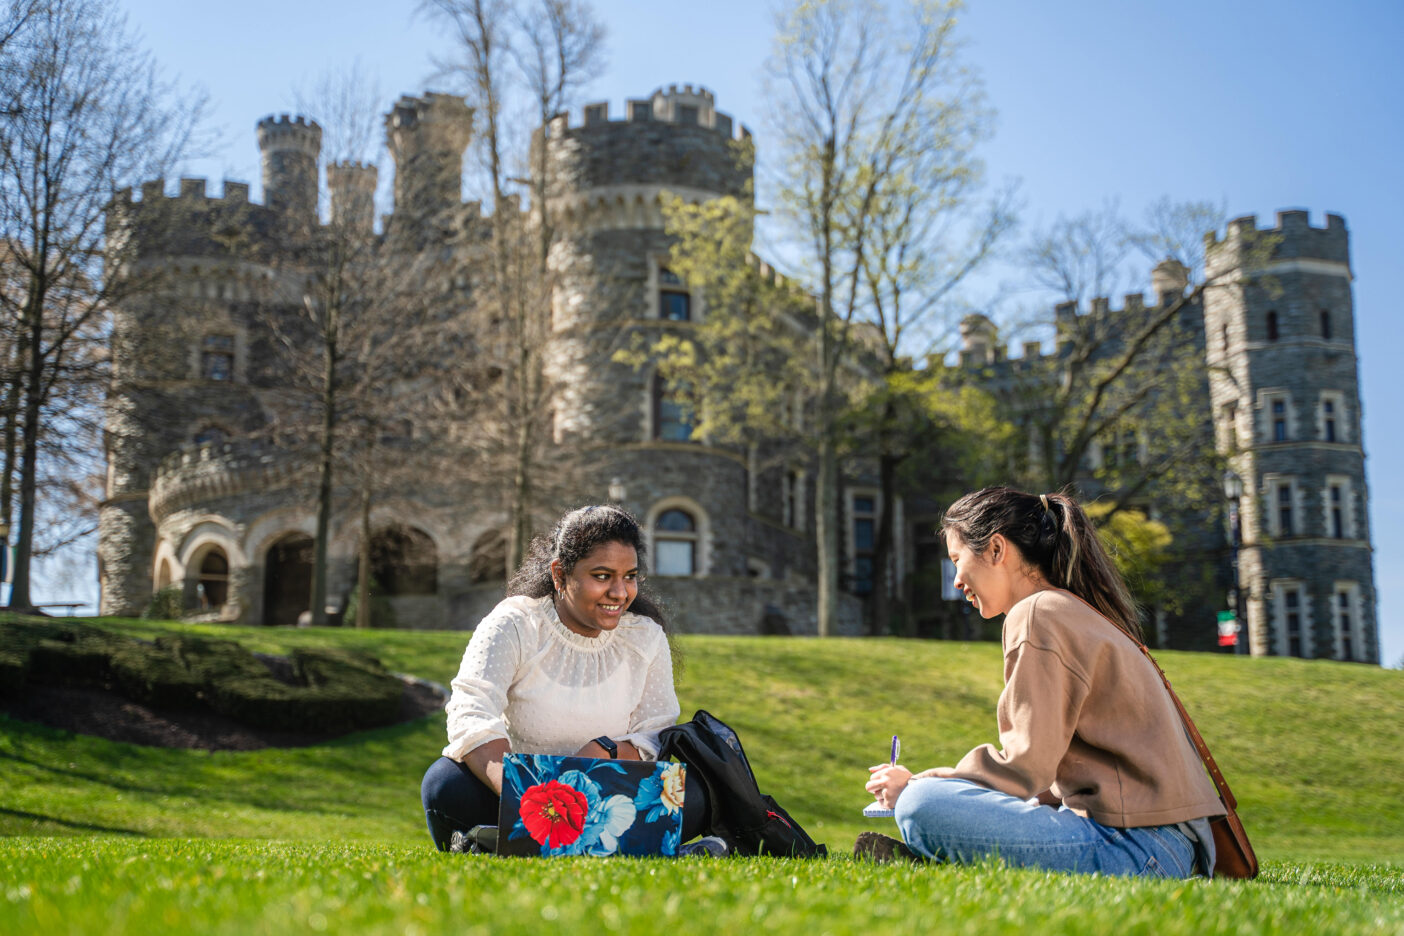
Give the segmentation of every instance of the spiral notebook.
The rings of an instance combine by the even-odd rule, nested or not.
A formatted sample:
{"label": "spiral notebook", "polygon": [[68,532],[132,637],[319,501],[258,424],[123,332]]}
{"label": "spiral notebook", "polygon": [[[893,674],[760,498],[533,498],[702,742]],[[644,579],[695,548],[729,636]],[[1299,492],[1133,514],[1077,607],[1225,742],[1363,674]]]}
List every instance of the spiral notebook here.
{"label": "spiral notebook", "polygon": [[869,818],[892,818],[895,814],[895,809],[884,807],[875,801],[863,808],[863,816]]}
{"label": "spiral notebook", "polygon": [[678,762],[628,761],[566,756],[510,753],[504,756],[502,794],[499,808],[497,853],[501,855],[553,857],[571,855],[676,855],[680,839],[687,766]]}

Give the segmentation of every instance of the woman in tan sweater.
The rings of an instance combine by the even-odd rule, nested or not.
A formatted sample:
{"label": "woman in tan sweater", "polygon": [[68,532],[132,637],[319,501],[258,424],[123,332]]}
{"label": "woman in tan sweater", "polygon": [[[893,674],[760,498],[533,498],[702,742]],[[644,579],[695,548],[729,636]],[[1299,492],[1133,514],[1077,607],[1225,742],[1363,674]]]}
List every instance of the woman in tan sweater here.
{"label": "woman in tan sweater", "polygon": [[1222,806],[1158,674],[1140,650],[1140,630],[1133,601],[1080,505],[1064,494],[1032,495],[1006,488],[991,488],[963,496],[945,513],[942,528],[956,572],[955,584],[985,619],[1003,614],[1004,689],[997,705],[1000,746],[980,745],[951,767],[937,767],[914,774],[900,764],[873,767],[867,788],[881,804],[892,808],[906,845],[871,832],[862,834],[854,851],[879,858],[897,854],[964,863],[995,855],[1012,865],[1105,874],[1186,877],[1212,869],[1215,855],[1207,818],[1224,813]]}

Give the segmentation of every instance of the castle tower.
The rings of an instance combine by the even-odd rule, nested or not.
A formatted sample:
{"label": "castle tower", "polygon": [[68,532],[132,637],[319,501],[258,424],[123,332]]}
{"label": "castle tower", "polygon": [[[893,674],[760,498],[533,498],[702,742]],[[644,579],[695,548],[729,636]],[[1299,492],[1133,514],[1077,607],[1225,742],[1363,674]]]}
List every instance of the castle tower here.
{"label": "castle tower", "polygon": [[[626,120],[610,120],[606,103],[587,105],[584,124],[573,128],[562,114],[536,135],[533,147],[548,147],[548,205],[557,234],[551,259],[559,287],[554,307],[550,353],[558,362],[562,390],[557,427],[560,437],[617,438],[624,442],[657,438],[657,406],[644,401],[646,374],[592,359],[590,331],[638,322],[647,328],[701,317],[700,300],[668,268],[669,240],[665,234],[661,198],[666,191],[694,203],[726,195],[748,197],[751,171],[740,163],[731,117],[716,111],[710,91],[676,84],[642,99],[629,100]],[[621,409],[606,404],[619,382],[638,387],[640,404]],[[610,295],[592,295],[603,283]]]}
{"label": "castle tower", "polygon": [[[112,379],[105,404],[106,490],[99,512],[100,611],[105,614],[135,615],[145,611],[155,589],[180,583],[180,557],[162,552],[164,514],[158,492],[165,461],[184,452],[200,462],[197,471],[208,473],[233,439],[255,428],[264,416],[255,385],[264,360],[272,367],[271,341],[257,311],[269,301],[276,272],[255,258],[277,245],[259,240],[277,228],[278,216],[267,207],[250,203],[248,184],[225,180],[222,197],[207,194],[205,179],[181,179],[177,196],[167,195],[164,179],[142,183],[138,201],[129,189],[116,194],[107,214],[108,269],[116,277],[132,265],[159,274],[148,287],[131,292],[113,305],[111,343]],[[241,572],[231,568],[225,579],[234,582]],[[190,577],[191,601],[198,581]]]}
{"label": "castle tower", "polygon": [[982,366],[993,360],[995,348],[998,340],[998,328],[988,317],[978,313],[973,313],[962,318],[959,327],[962,348],[960,354],[962,364],[969,366]]}
{"label": "castle tower", "polygon": [[331,223],[363,235],[371,234],[374,222],[374,198],[378,180],[378,170],[376,165],[348,161],[330,164],[327,168],[327,182],[330,195]]}
{"label": "castle tower", "polygon": [[1189,270],[1180,262],[1172,258],[1167,258],[1159,263],[1153,268],[1151,276],[1152,292],[1159,303],[1163,305],[1179,299],[1183,296],[1189,280]]}
{"label": "castle tower", "polygon": [[[677,527],[677,554],[691,557],[680,562],[699,576],[747,576],[747,544],[758,540],[748,508],[748,475],[745,460],[691,437],[691,418],[650,364],[636,369],[611,358],[618,336],[637,334],[649,343],[668,329],[683,332],[705,316],[703,298],[669,268],[670,239],[665,232],[662,205],[664,192],[694,203],[729,195],[749,199],[750,168],[740,157],[748,132],[737,138],[730,117],[716,110],[711,92],[699,87],[675,85],[627,102],[624,119],[610,119],[608,104],[587,104],[581,126],[562,114],[536,133],[533,152],[546,148],[548,211],[555,234],[549,256],[554,302],[545,366],[553,381],[554,439],[590,461],[581,477],[623,480],[626,494],[621,501],[654,531],[664,512]],[[753,553],[777,578],[785,575],[784,559],[770,557],[758,545]],[[655,573],[671,576],[669,555],[655,548]],[[602,489],[580,492],[578,497],[604,497]]]}
{"label": "castle tower", "polygon": [[[1356,351],[1348,233],[1342,217],[1328,213],[1325,229],[1310,227],[1306,211],[1281,211],[1274,229],[1259,230],[1253,215],[1230,222],[1225,239],[1206,237],[1208,276],[1219,285],[1205,291],[1206,350],[1218,443],[1244,484],[1241,513],[1240,586],[1246,597],[1248,643],[1251,653],[1379,662],[1379,649]],[[1264,236],[1278,239],[1264,268],[1243,270],[1247,249]]]}
{"label": "castle tower", "polygon": [[257,123],[257,138],[262,157],[262,179],[265,205],[291,225],[311,227],[317,220],[318,180],[317,176],[322,130],[318,124],[301,116],[291,119],[285,114],[275,118],[269,115]]}
{"label": "castle tower", "polygon": [[471,141],[473,110],[458,96],[428,92],[421,97],[405,96],[399,99],[385,120],[388,147],[395,162],[394,201],[395,218],[402,221],[432,217],[461,203],[463,153]]}

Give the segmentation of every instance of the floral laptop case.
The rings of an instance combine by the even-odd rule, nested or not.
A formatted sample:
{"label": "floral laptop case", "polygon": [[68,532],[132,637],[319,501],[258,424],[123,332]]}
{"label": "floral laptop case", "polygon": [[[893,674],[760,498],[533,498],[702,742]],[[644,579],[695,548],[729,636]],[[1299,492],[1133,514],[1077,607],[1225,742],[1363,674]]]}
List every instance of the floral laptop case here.
{"label": "floral laptop case", "polygon": [[680,839],[686,770],[682,763],[597,759],[573,756],[507,754],[504,758],[497,847],[497,854],[518,856],[609,855],[676,855]]}

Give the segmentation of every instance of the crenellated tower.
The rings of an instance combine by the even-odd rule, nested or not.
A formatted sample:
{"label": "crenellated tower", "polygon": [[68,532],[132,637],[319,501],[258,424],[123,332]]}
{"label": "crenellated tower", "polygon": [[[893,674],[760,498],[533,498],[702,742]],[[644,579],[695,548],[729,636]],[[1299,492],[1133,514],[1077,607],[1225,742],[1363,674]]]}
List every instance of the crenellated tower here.
{"label": "crenellated tower", "polygon": [[387,144],[396,166],[394,186],[394,222],[401,226],[415,226],[461,204],[463,154],[471,141],[473,128],[473,110],[467,106],[462,97],[426,91],[422,96],[402,96],[385,118]]}
{"label": "crenellated tower", "polygon": [[749,133],[716,107],[711,91],[690,85],[672,85],[626,103],[622,118],[612,118],[608,103],[589,103],[578,126],[561,114],[535,134],[533,168],[545,146],[547,207],[554,234],[549,260],[555,294],[545,367],[554,382],[553,437],[588,463],[585,477],[628,479],[623,502],[654,530],[663,515],[676,526],[677,548],[698,575],[747,577],[749,568],[766,568],[775,577],[807,574],[805,551],[782,547],[791,538],[759,523],[747,508],[750,490],[780,490],[781,479],[752,479],[744,454],[690,438],[690,419],[651,365],[636,369],[611,358],[622,342],[650,342],[667,329],[684,333],[705,316],[704,298],[671,270],[663,210],[665,192],[694,203],[726,196],[750,199]]}
{"label": "crenellated tower", "polygon": [[749,197],[752,174],[740,148],[750,134],[742,127],[740,139],[734,136],[731,117],[715,109],[712,94],[707,89],[673,85],[646,98],[627,101],[626,119],[611,121],[606,103],[586,105],[581,126],[571,126],[567,115],[559,115],[535,137],[534,147],[547,146],[547,195],[550,214],[557,233],[550,258],[559,287],[554,306],[551,353],[562,377],[556,430],[559,437],[644,441],[657,438],[656,414],[644,403],[622,409],[607,405],[607,386],[634,385],[646,376],[596,358],[590,344],[597,328],[684,326],[704,314],[699,301],[668,268],[669,239],[665,233],[662,203],[664,192],[694,203],[722,196]]}
{"label": "crenellated tower", "polygon": [[[1274,228],[1259,229],[1253,215],[1231,221],[1222,240],[1214,233],[1205,237],[1209,277],[1224,284],[1207,290],[1205,305],[1206,350],[1218,444],[1242,480],[1240,581],[1246,600],[1248,638],[1251,653],[1380,662],[1355,334],[1348,231],[1342,217],[1328,213],[1324,229],[1311,226],[1306,210],[1279,211]],[[1261,268],[1245,268],[1245,257],[1264,238],[1272,238],[1271,256]]]}
{"label": "crenellated tower", "polygon": [[378,169],[375,165],[351,161],[328,164],[326,171],[330,200],[331,224],[368,237],[372,233],[374,222],[374,200],[378,179]]}
{"label": "crenellated tower", "polygon": [[300,229],[311,229],[317,222],[318,184],[318,164],[321,147],[322,129],[317,123],[299,115],[295,119],[284,114],[276,118],[270,115],[257,123],[257,138],[262,160],[262,180],[265,206],[283,219],[287,225]]}
{"label": "crenellated tower", "polygon": [[[207,194],[205,179],[185,178],[172,197],[161,179],[142,183],[139,200],[130,189],[116,193],[107,213],[108,270],[111,276],[140,276],[144,285],[113,309],[112,357],[113,376],[106,407],[107,485],[99,516],[99,557],[102,613],[132,615],[144,612],[154,590],[179,583],[170,571],[181,557],[158,561],[160,526],[166,518],[154,493],[164,460],[183,449],[218,455],[230,439],[254,431],[262,424],[264,411],[257,388],[274,365],[270,338],[257,311],[277,295],[277,273],[264,259],[280,240],[284,216],[250,201],[248,184],[225,180],[221,197]],[[189,600],[194,603],[197,581],[191,579]],[[230,570],[225,580],[237,581],[240,570]]]}

